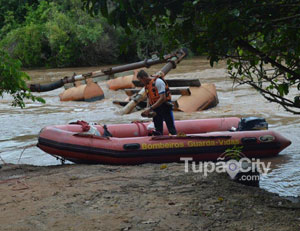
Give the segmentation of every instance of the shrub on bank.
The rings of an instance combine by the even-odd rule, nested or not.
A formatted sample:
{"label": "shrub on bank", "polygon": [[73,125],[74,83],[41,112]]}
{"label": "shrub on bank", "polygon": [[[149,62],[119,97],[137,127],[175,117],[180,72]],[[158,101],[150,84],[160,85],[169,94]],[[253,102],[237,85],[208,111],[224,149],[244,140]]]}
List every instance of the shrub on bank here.
{"label": "shrub on bank", "polygon": [[12,57],[21,60],[24,67],[38,67],[45,66],[58,67],[107,64],[116,62],[120,55],[119,46],[116,39],[117,34],[108,29],[105,20],[100,16],[93,17],[81,9],[81,0],[72,0],[67,2],[63,1],[55,1],[49,2],[45,1],[41,1],[37,7],[26,6],[27,12],[23,22],[15,26],[10,26],[11,30],[7,32],[8,29],[2,30],[4,34],[0,36],[1,40],[0,47],[5,49]]}

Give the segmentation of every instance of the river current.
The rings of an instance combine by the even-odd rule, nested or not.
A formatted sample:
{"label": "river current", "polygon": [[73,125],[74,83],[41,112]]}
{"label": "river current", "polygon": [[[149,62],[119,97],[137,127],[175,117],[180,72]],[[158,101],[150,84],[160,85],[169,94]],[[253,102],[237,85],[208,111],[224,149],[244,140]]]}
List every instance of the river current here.
{"label": "river current", "polygon": [[[209,118],[228,117],[232,116],[241,117],[255,116],[264,117],[269,124],[269,129],[275,130],[292,141],[292,145],[281,152],[279,156],[264,161],[271,161],[271,169],[269,173],[261,178],[260,187],[283,196],[292,197],[300,196],[300,116],[291,114],[275,103],[269,103],[257,92],[249,86],[234,87],[226,72],[225,64],[221,63],[211,68],[206,58],[196,58],[183,61],[167,75],[171,78],[199,78],[201,83],[212,83],[216,85],[219,101],[217,107],[204,111],[191,113],[175,112],[174,115],[176,120]],[[104,124],[125,123],[136,120],[143,120],[138,111],[127,115],[119,115],[120,107],[112,103],[113,100],[122,100],[126,98],[126,94],[122,91],[109,91],[105,81],[99,83],[105,94],[105,100],[93,102],[61,102],[58,95],[65,89],[61,88],[53,91],[37,94],[46,100],[46,104],[27,102],[25,109],[16,108],[10,106],[12,99],[6,95],[0,99],[0,162],[39,165],[58,165],[59,161],[34,146],[37,142],[37,135],[42,128],[48,125],[66,124],[73,121],[82,120]],[[32,78],[31,83],[48,83],[73,74],[79,74],[99,70],[105,67],[90,67],[88,68],[74,68],[35,70],[25,70]],[[163,65],[152,66],[147,71],[151,74],[159,70]]]}

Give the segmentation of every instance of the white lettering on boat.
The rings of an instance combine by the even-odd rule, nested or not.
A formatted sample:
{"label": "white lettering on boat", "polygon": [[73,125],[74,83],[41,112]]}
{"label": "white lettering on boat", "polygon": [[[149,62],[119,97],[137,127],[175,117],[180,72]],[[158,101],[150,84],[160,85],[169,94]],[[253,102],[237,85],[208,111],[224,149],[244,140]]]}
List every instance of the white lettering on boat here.
{"label": "white lettering on boat", "polygon": [[216,139],[218,140],[213,140],[193,141],[189,141],[186,143],[182,142],[178,142],[156,143],[152,144],[146,143],[141,144],[141,146],[143,150],[156,149],[167,149],[196,147],[218,146],[237,145],[241,143],[239,139],[232,139],[226,140],[222,139]]}

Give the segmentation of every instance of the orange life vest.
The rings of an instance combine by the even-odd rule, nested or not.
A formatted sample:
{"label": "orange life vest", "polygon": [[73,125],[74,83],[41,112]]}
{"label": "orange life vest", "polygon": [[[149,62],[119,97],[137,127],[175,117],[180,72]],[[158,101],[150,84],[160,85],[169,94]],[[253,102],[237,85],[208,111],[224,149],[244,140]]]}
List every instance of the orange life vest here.
{"label": "orange life vest", "polygon": [[150,105],[152,105],[156,102],[157,102],[160,97],[160,96],[157,89],[155,85],[155,81],[159,78],[164,81],[164,82],[166,86],[166,92],[165,90],[166,97],[166,101],[170,101],[171,99],[171,95],[170,90],[166,81],[161,77],[158,77],[154,78],[147,84],[145,88],[149,101]]}

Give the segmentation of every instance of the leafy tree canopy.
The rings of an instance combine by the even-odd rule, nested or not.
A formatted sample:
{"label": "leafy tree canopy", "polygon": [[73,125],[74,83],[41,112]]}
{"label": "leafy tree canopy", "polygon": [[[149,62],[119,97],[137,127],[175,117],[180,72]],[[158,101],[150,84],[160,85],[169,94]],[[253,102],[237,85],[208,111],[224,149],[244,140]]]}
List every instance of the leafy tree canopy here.
{"label": "leafy tree canopy", "polygon": [[25,106],[24,99],[29,99],[33,101],[38,101],[43,103],[45,102],[42,98],[32,95],[29,90],[27,86],[25,81],[29,79],[28,75],[20,70],[21,66],[21,62],[17,60],[12,59],[9,55],[2,50],[0,50],[0,97],[3,97],[3,94],[6,93],[12,95],[14,99],[12,103],[13,106],[18,106],[22,108]]}
{"label": "leafy tree canopy", "polygon": [[116,62],[122,58],[118,47],[120,42],[125,36],[122,30],[114,30],[108,26],[106,21],[102,16],[92,17],[85,11],[81,9],[82,2],[79,0],[72,0],[68,1],[58,0],[47,1],[43,0],[9,0],[11,1],[0,0],[0,99],[6,92],[14,97],[13,105],[23,107],[25,106],[23,99],[27,99],[43,101],[41,98],[33,96],[27,88],[25,82],[30,78],[27,74],[21,71],[21,62],[24,67],[37,67],[50,66],[57,67],[91,65],[96,65]]}
{"label": "leafy tree canopy", "polygon": [[185,46],[198,53],[207,54],[210,60],[211,65],[223,58],[227,58],[229,74],[236,84],[248,84],[255,88],[268,100],[280,104],[287,110],[294,113],[300,114],[300,101],[299,97],[300,79],[300,4],[300,0],[187,0],[149,1],[131,0],[82,0],[86,9],[91,13],[101,12],[112,24],[121,25],[129,33],[134,29],[149,31],[149,36],[156,31],[163,44],[163,51]]}
{"label": "leafy tree canopy", "polygon": [[12,0],[6,1],[8,0],[0,0],[0,38],[1,38],[3,34],[7,33],[10,30],[15,28],[24,21],[27,11],[27,9],[29,6],[35,9],[39,2],[39,0],[22,0],[24,1],[16,0]]}
{"label": "leafy tree canopy", "polygon": [[36,5],[31,5],[27,4],[16,7],[26,10],[23,15],[23,21],[16,20],[21,16],[10,13],[11,11],[2,12],[5,16],[6,22],[2,29],[0,26],[0,47],[6,50],[12,57],[20,60],[25,67],[44,67],[42,66],[62,67],[84,65],[96,65],[116,62],[120,52],[118,48],[117,33],[109,28],[103,17],[92,17],[86,12],[81,9],[81,0],[75,0],[66,1],[56,0],[48,1],[42,0]]}

